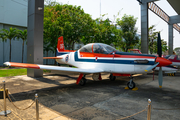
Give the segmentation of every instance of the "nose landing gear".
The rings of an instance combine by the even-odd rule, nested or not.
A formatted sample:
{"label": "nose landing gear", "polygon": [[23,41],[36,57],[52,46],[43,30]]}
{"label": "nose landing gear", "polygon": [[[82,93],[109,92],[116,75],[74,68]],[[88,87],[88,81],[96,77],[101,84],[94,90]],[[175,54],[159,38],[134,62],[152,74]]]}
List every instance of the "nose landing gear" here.
{"label": "nose landing gear", "polygon": [[131,89],[135,88],[136,85],[135,84],[133,81],[133,77],[131,75],[131,78],[129,82],[128,81],[127,86],[130,90]]}

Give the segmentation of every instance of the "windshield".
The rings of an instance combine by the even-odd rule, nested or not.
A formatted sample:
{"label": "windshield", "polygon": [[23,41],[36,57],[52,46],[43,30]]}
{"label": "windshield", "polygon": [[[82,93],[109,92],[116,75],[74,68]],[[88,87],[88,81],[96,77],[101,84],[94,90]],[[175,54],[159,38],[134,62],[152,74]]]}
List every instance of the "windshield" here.
{"label": "windshield", "polygon": [[80,52],[87,52],[92,53],[92,49],[94,53],[106,54],[113,53],[111,52],[116,51],[116,49],[112,47],[109,45],[108,45],[101,43],[92,43],[88,44],[84,46],[80,49]]}
{"label": "windshield", "polygon": [[80,52],[88,52],[92,53],[92,44],[88,44],[84,46],[80,49]]}
{"label": "windshield", "polygon": [[116,49],[112,47],[109,45],[108,45],[101,43],[94,43],[93,48],[93,52],[96,53],[104,54],[108,54],[114,51],[116,51]]}

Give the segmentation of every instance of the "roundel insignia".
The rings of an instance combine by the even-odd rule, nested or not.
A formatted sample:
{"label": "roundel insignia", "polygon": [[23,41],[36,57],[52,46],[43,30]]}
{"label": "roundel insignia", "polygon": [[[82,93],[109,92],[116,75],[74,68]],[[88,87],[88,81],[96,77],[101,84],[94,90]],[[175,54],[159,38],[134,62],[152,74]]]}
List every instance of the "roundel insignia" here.
{"label": "roundel insignia", "polygon": [[95,59],[97,62],[98,57],[96,55]]}
{"label": "roundel insignia", "polygon": [[67,63],[69,59],[69,55],[68,54],[65,58],[66,63]]}

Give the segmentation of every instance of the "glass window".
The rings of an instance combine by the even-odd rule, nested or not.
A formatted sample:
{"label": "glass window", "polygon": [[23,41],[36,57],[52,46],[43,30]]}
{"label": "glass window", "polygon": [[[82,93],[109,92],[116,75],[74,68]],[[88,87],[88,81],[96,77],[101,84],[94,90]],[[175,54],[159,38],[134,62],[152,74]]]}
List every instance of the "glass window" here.
{"label": "glass window", "polygon": [[84,46],[80,49],[80,52],[88,52],[92,53],[92,44],[88,44]]}
{"label": "glass window", "polygon": [[174,59],[175,57],[175,55],[171,55],[168,59]]}
{"label": "glass window", "polygon": [[94,53],[107,54],[112,53],[110,52],[116,51],[116,49],[108,45],[100,43],[96,43],[93,45],[93,49]]}
{"label": "glass window", "polygon": [[177,60],[180,60],[180,55],[177,55]]}

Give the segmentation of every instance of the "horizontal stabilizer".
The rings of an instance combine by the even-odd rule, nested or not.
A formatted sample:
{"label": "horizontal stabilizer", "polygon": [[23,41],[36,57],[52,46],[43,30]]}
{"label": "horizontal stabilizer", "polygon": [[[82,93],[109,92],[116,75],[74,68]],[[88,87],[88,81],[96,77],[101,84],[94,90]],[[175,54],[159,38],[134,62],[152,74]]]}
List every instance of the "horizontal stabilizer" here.
{"label": "horizontal stabilizer", "polygon": [[83,69],[77,68],[65,67],[55,66],[43,65],[33,64],[23,63],[9,62],[7,62],[3,63],[7,66],[17,67],[26,68],[41,69],[51,70],[64,71],[70,72],[83,73],[96,73],[105,72],[102,70],[97,68],[95,69]]}
{"label": "horizontal stabilizer", "polygon": [[63,59],[63,57],[43,57],[43,59]]}
{"label": "horizontal stabilizer", "polygon": [[147,72],[155,68],[159,63],[157,63],[152,66],[148,67],[145,71]]}

